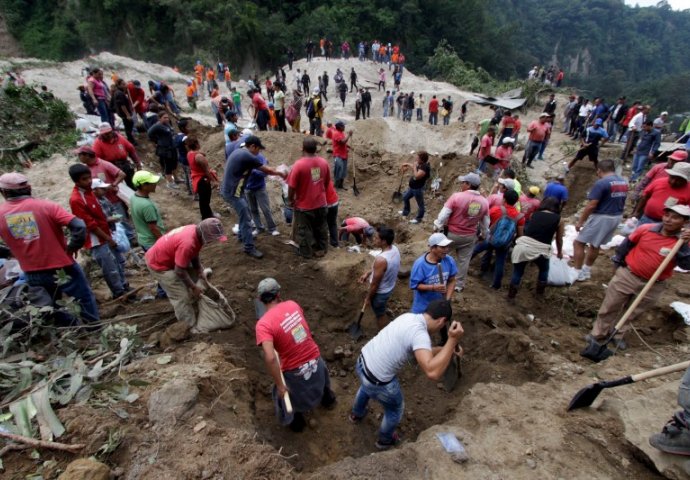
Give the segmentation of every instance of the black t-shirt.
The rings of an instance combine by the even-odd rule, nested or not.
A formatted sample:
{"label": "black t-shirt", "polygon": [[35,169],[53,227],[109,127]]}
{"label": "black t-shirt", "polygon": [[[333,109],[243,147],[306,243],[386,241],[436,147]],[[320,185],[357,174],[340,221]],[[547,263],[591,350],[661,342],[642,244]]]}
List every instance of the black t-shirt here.
{"label": "black t-shirt", "polygon": [[223,179],[222,194],[224,198],[229,198],[233,197],[238,198],[242,196],[244,192],[246,180],[253,169],[259,168],[263,165],[259,158],[244,148],[241,148],[234,151],[227,160]]}
{"label": "black t-shirt", "polygon": [[409,183],[409,187],[412,189],[419,189],[423,188],[430,174],[430,166],[428,162],[419,165],[419,164],[415,165],[415,175],[419,169],[425,172],[424,176],[420,179],[416,179],[414,175],[410,178]]}
{"label": "black t-shirt", "polygon": [[551,244],[551,243],[560,223],[560,214],[547,211],[538,211],[533,213],[529,221],[525,227],[524,235],[532,238],[544,244]]}

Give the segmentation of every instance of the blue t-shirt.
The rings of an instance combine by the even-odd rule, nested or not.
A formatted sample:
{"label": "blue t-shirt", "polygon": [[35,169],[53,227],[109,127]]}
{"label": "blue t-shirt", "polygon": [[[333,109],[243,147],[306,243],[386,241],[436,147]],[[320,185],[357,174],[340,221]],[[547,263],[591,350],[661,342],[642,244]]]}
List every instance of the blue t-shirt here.
{"label": "blue t-shirt", "polygon": [[[429,303],[434,300],[439,299],[444,299],[445,295],[439,292],[429,291],[420,291],[416,289],[419,284],[438,284],[442,283],[439,277],[437,264],[428,262],[426,253],[415,261],[412,268],[410,278],[410,287],[414,292],[414,297],[412,306],[410,311],[413,313],[424,313]],[[441,262],[443,274],[443,283],[447,283],[451,278],[456,276],[458,272],[456,262],[450,255],[446,255]]]}
{"label": "blue t-shirt", "polygon": [[564,202],[568,200],[569,196],[568,190],[565,186],[558,182],[551,182],[546,185],[543,197],[545,198],[549,197],[553,197],[557,199],[561,202]]}
{"label": "blue t-shirt", "polygon": [[599,179],[593,186],[588,195],[588,200],[598,200],[597,207],[593,213],[605,215],[622,215],[624,210],[626,200],[628,191],[628,185],[627,181],[618,175],[612,174]]}
{"label": "blue t-shirt", "polygon": [[239,198],[243,196],[247,177],[254,168],[260,168],[262,165],[259,159],[246,149],[241,148],[234,151],[227,160],[221,190],[222,197],[228,200],[231,198]]}
{"label": "blue t-shirt", "polygon": [[607,131],[602,127],[591,126],[587,128],[585,137],[584,141],[588,144],[592,144],[598,146],[599,142],[602,138],[607,139],[609,138]]}
{"label": "blue t-shirt", "polygon": [[[254,169],[250,174],[247,180],[246,186],[246,190],[252,191],[256,191],[266,189],[266,184],[265,179],[267,174],[258,169]],[[259,153],[256,157],[261,161],[262,165],[267,165],[268,161],[263,155]]]}

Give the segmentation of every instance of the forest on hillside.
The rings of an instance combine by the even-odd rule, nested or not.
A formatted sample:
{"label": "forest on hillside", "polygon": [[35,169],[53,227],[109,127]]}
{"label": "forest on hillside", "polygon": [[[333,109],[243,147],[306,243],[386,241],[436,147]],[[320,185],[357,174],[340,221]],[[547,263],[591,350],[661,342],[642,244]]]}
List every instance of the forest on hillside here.
{"label": "forest on hillside", "polygon": [[690,38],[690,11],[673,11],[662,1],[657,7],[637,8],[626,6],[622,0],[428,0],[186,0],[0,0],[0,10],[27,55],[57,60],[76,59],[93,52],[104,50],[188,69],[197,58],[207,62],[225,61],[236,71],[241,70],[249,59],[266,71],[286,62],[285,50],[289,47],[302,57],[306,39],[330,38],[336,46],[346,39],[354,45],[361,40],[378,40],[398,43],[406,54],[409,67],[426,74],[435,74],[429,60],[441,42],[450,47],[467,68],[479,67],[494,78],[501,80],[524,78],[531,66],[556,64],[566,70],[566,83],[609,96],[636,89],[656,100],[660,89],[669,86],[686,92],[690,75],[690,57],[686,51]]}

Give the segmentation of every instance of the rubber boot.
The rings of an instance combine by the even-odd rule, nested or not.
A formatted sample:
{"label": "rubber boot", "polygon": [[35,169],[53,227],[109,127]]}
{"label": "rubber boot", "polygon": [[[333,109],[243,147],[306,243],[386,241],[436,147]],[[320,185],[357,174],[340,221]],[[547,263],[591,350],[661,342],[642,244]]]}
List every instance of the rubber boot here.
{"label": "rubber boot", "polygon": [[544,294],[547,284],[546,282],[538,282],[536,288],[536,295],[540,296]]}
{"label": "rubber boot", "polygon": [[510,284],[509,287],[508,294],[507,298],[509,303],[513,304],[515,303],[515,299],[517,295],[518,291],[518,286]]}

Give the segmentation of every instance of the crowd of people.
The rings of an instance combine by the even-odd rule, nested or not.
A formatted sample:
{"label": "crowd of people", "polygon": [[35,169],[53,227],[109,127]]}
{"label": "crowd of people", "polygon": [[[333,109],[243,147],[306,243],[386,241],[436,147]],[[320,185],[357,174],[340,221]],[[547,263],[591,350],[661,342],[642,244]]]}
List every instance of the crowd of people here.
{"label": "crowd of people", "polygon": [[[71,213],[49,201],[33,197],[28,177],[16,172],[0,175],[0,236],[19,263],[29,285],[45,289],[51,297],[72,296],[80,307],[79,315],[60,316],[60,322],[96,324],[100,317],[93,292],[76,259],[77,251],[86,250],[100,268],[113,297],[136,300],[126,279],[119,229],[131,245],[142,246],[148,270],[158,285],[158,296],[170,300],[177,319],[193,327],[198,314],[195,304],[209,282],[199,254],[204,246],[228,240],[223,224],[210,207],[214,188],[237,216],[237,237],[245,254],[258,261],[265,255],[255,247],[259,234],[280,235],[266,191],[266,176],[278,177],[285,184],[283,212],[298,256],[318,260],[352,236],[357,243],[381,250],[358,281],[368,284],[364,307],[373,310],[379,332],[363,346],[354,370],[360,382],[348,420],[357,425],[366,415],[370,399],[382,404],[384,412],[375,447],[386,450],[400,442],[396,431],[405,407],[398,373],[412,355],[428,378],[438,380],[455,356],[461,356],[462,325],[452,319],[452,299],[466,288],[471,260],[480,256],[479,272],[493,290],[501,290],[507,262],[513,266],[505,300],[515,304],[528,263],[535,263],[538,273],[534,291],[539,298],[546,293],[551,255],[563,259],[564,207],[570,200],[565,178],[576,162],[588,156],[598,176],[587,193],[587,203],[577,219],[573,264],[579,281],[589,281],[600,250],[617,231],[630,201],[639,223],[617,250],[615,271],[586,342],[595,345],[612,335],[618,313],[643,287],[680,237],[685,243],[634,312],[633,319],[653,306],[676,266],[690,270],[690,166],[684,147],[670,154],[666,163],[644,170],[657,155],[667,115],[665,111],[651,121],[651,107],[636,102],[628,108],[623,96],[611,107],[604,100],[570,97],[562,112],[563,131],[581,144],[568,166],[542,188],[538,185],[522,186],[517,177],[514,151],[523,128],[518,113],[492,106],[492,116],[478,123],[470,154],[477,150],[477,170],[458,176],[459,190],[450,195],[430,227],[426,250],[413,261],[408,287],[414,296],[408,312],[392,320],[387,304],[396,287],[401,260],[393,229],[356,216],[338,222],[339,195],[347,178],[349,141],[353,136],[343,121],[327,122],[324,116],[330,79],[325,71],[313,89],[308,74],[297,71],[290,81],[282,68],[261,87],[257,78],[248,83],[249,114],[259,130],[300,130],[300,110],[305,107],[310,133],[303,140],[301,157],[287,170],[273,168],[262,152],[266,147],[253,130],[239,130],[243,96],[235,90],[228,67],[219,62],[215,70],[198,64],[186,95],[191,107],[205,84],[225,140],[225,164],[222,178],[215,172],[181,112],[173,91],[164,82],[148,81],[149,96],[138,81],[115,78],[107,88],[101,69],[90,69],[80,92],[86,109],[102,118],[96,141],[75,151],[77,160],[66,173],[75,185],[69,200]],[[256,323],[256,339],[275,385],[274,396],[282,422],[299,432],[306,426],[304,414],[319,405],[330,409],[336,402],[326,366],[299,304],[283,299],[280,284],[271,277],[261,280],[256,293],[265,310]],[[181,184],[198,197],[200,222],[167,230],[154,196],[162,177],[167,188],[177,190]],[[413,197],[418,207],[410,224],[423,224],[426,212],[424,197],[431,173],[428,152],[418,151],[414,162],[399,165],[401,174],[409,178],[400,217],[411,217]],[[556,96],[551,94],[538,118],[529,122],[524,134],[527,140],[521,164],[528,168],[543,158],[558,117]],[[424,121],[425,97],[385,90],[385,69],[380,69],[379,89],[384,92],[384,116],[392,115],[396,105],[398,119]],[[655,447],[690,453],[690,416],[678,415],[673,427],[654,437]],[[360,59],[389,64],[400,77],[404,69],[404,56],[389,44],[361,42],[356,48]],[[368,117],[371,98],[366,88],[360,88],[354,67],[347,82],[339,69],[333,77],[342,102],[349,92],[357,91],[357,117]],[[134,132],[140,118],[160,162],[160,175],[143,169]],[[440,113],[445,125],[453,112],[452,99],[431,97],[426,108],[429,123],[436,125]],[[620,161],[599,158],[599,150],[607,141],[623,143]],[[531,77],[558,83],[562,72],[535,70]],[[321,141],[331,141],[332,163],[318,154]],[[621,162],[633,155],[632,178],[620,175]],[[134,190],[127,208],[117,190],[124,183]],[[231,97],[220,95],[215,74],[222,74]],[[317,47],[326,58],[332,53],[332,43],[323,39]],[[616,347],[625,350],[625,326],[615,336]],[[126,135],[114,131],[114,114],[121,118]],[[318,51],[315,42],[306,42],[308,61]],[[482,179],[496,180],[485,196],[482,192]],[[293,413],[281,407],[287,393],[292,398]],[[351,54],[347,41],[340,48],[344,58]],[[294,82],[291,101],[287,98],[289,82]],[[635,193],[629,187],[640,178]],[[459,118],[464,121],[466,102]],[[63,227],[71,232],[67,242]]]}

